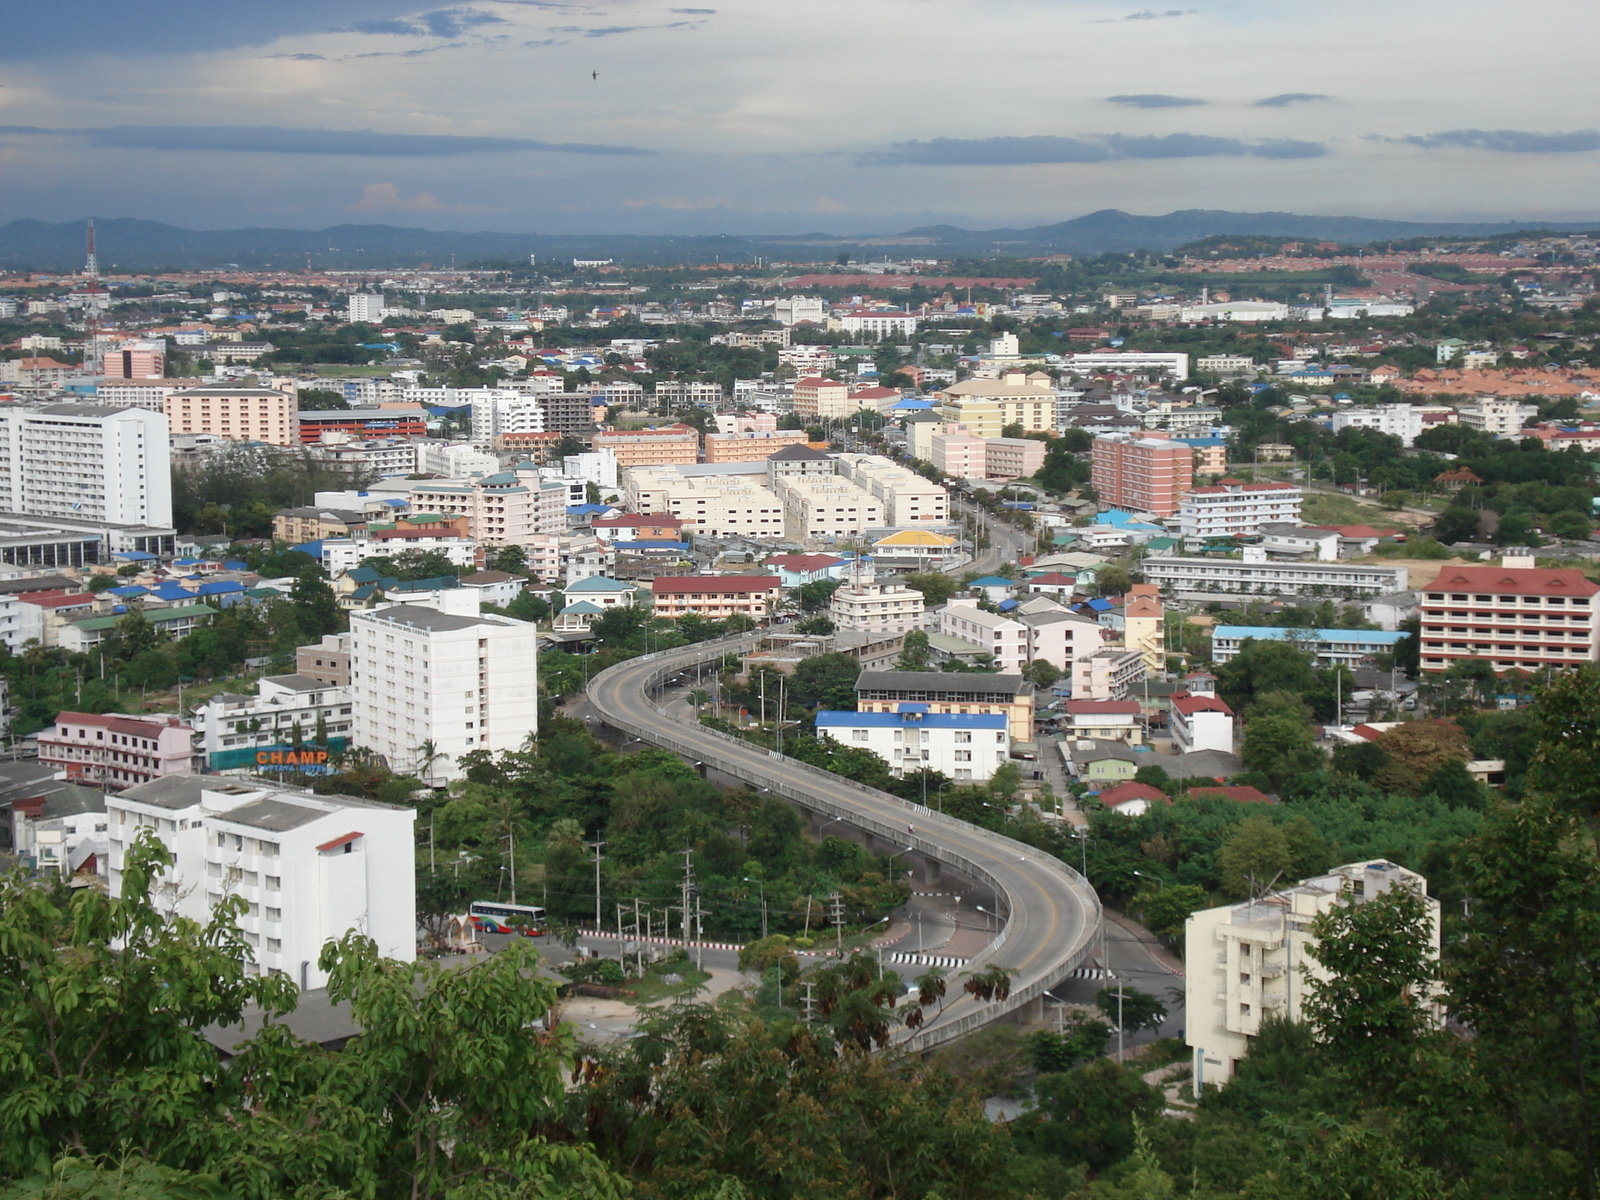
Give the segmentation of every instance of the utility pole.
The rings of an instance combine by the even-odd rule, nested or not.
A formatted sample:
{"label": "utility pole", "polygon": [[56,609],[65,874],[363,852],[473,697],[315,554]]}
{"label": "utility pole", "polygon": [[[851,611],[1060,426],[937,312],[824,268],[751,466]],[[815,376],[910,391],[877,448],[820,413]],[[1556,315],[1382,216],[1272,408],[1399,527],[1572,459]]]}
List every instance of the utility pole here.
{"label": "utility pole", "polygon": [[681,885],[681,895],[680,906],[682,935],[685,942],[692,940],[690,932],[691,912],[691,899],[696,892],[692,859],[692,849],[686,848],[684,852],[683,879]]}
{"label": "utility pole", "polygon": [[836,950],[842,958],[842,939],[843,909],[841,894],[836,892],[830,895],[828,899],[830,905],[832,921],[836,929]]}
{"label": "utility pole", "polygon": [[603,857],[601,850],[606,843],[598,840],[588,846],[595,852],[595,930],[597,934],[602,931],[601,902],[601,864]]}
{"label": "utility pole", "polygon": [[510,830],[506,836],[508,843],[508,849],[510,865],[509,869],[511,890],[511,902],[514,906],[517,902],[515,860],[514,845],[514,830]]}

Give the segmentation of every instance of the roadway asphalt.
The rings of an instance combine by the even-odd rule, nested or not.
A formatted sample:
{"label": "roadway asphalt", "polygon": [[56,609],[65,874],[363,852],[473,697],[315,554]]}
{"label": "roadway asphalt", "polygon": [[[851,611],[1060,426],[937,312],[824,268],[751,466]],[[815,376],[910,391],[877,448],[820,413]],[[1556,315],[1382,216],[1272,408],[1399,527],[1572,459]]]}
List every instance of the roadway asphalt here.
{"label": "roadway asphalt", "polygon": [[905,837],[937,855],[940,848],[978,866],[998,881],[1005,896],[1008,919],[1006,941],[985,960],[1014,969],[1011,1004],[981,1005],[964,994],[928,1027],[930,1034],[975,1015],[994,1020],[1016,1006],[1016,997],[1036,995],[1066,977],[1088,952],[1098,925],[1097,901],[1091,889],[1050,855],[882,793],[775,758],[763,749],[723,737],[647,699],[644,687],[664,670],[682,669],[708,654],[723,654],[759,639],[759,633],[737,642],[681,648],[616,665],[590,681],[587,700],[606,723],[648,741],[667,744],[753,786],[775,785],[802,806],[842,814],[845,821],[895,831],[914,825],[916,834]]}

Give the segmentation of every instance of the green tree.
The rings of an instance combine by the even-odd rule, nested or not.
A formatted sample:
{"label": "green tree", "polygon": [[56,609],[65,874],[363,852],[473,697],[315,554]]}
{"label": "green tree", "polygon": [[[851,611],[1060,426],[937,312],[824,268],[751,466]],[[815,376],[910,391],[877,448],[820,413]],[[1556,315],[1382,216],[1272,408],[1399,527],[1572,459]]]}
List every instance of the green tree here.
{"label": "green tree", "polygon": [[1314,770],[1326,760],[1316,747],[1310,727],[1303,718],[1281,713],[1258,716],[1247,724],[1241,758],[1248,770],[1261,772],[1269,777],[1275,790],[1280,789],[1287,778],[1295,774]]}
{"label": "green tree", "polygon": [[1261,894],[1292,867],[1293,857],[1288,836],[1283,827],[1263,816],[1250,816],[1239,822],[1218,853],[1218,864],[1223,885],[1230,895],[1241,897]]}
{"label": "green tree", "polygon": [[1157,1119],[1162,1107],[1161,1095],[1134,1073],[1105,1058],[1062,1074],[1041,1075],[1036,1085],[1036,1109],[1013,1122],[1012,1129],[1020,1144],[1036,1152],[1051,1155],[1068,1164],[1082,1164],[1097,1172],[1128,1156],[1134,1147],[1137,1122]]}
{"label": "green tree", "polygon": [[895,669],[901,671],[928,671],[931,665],[929,636],[924,630],[910,630],[904,634],[901,654],[897,660]]}
{"label": "green tree", "polygon": [[802,611],[811,612],[826,608],[833,594],[844,582],[840,579],[824,579],[801,585],[796,591],[796,601]]}
{"label": "green tree", "polygon": [[1118,1028],[1119,1014],[1122,1031],[1132,1034],[1146,1028],[1157,1030],[1167,1019],[1166,1007],[1159,998],[1122,983],[1098,989],[1094,1002],[1114,1028]]}
{"label": "green tree", "polygon": [[1023,672],[1024,677],[1041,688],[1051,688],[1061,677],[1062,673],[1055,665],[1044,659],[1037,659],[1025,668]]}
{"label": "green tree", "polygon": [[1110,563],[1101,567],[1095,575],[1095,587],[1101,596],[1115,596],[1126,595],[1133,583],[1132,575],[1126,567],[1114,563]]}
{"label": "green tree", "polygon": [[932,608],[945,604],[954,595],[957,588],[957,582],[950,577],[936,572],[916,572],[905,575],[901,581],[903,585],[922,594],[925,607]]}
{"label": "green tree", "polygon": [[301,631],[306,639],[318,639],[327,634],[343,632],[348,626],[347,616],[340,606],[332,587],[327,583],[320,568],[310,567],[300,572],[291,588],[289,599],[294,606]]}
{"label": "green tree", "polygon": [[1191,884],[1181,884],[1162,887],[1136,895],[1131,905],[1144,925],[1170,942],[1181,945],[1186,921],[1191,914],[1207,906],[1209,902],[1205,889]]}

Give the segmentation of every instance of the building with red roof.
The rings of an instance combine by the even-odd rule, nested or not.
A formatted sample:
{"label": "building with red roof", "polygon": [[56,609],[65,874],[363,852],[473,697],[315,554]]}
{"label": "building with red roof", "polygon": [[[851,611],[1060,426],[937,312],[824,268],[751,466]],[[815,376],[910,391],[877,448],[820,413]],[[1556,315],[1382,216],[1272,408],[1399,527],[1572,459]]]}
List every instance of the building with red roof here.
{"label": "building with red roof", "polygon": [[194,773],[194,729],[173,716],[101,715],[62,711],[52,726],[38,732],[38,760],[63,772],[70,781],[121,789],[169,775]]}
{"label": "building with red roof", "polygon": [[1097,797],[1103,805],[1125,816],[1137,816],[1147,812],[1152,805],[1172,803],[1171,799],[1155,787],[1134,781],[1121,783],[1100,792]]}
{"label": "building with red roof", "polygon": [[1234,714],[1224,700],[1214,695],[1193,695],[1187,692],[1179,692],[1171,696],[1169,703],[1169,723],[1173,738],[1180,753],[1210,750],[1231,754],[1234,750]]}
{"label": "building with red roof", "polygon": [[1065,736],[1075,739],[1092,738],[1122,741],[1135,746],[1142,741],[1141,708],[1137,702],[1129,700],[1068,700],[1063,707],[1062,723]]}
{"label": "building with red roof", "polygon": [[1423,671],[1438,672],[1467,657],[1489,660],[1496,671],[1573,668],[1600,659],[1600,586],[1586,578],[1579,569],[1535,569],[1531,555],[1507,555],[1500,566],[1447,566],[1421,590],[1420,614],[1421,628],[1420,666]]}
{"label": "building with red roof", "polygon": [[1254,534],[1267,524],[1299,524],[1303,497],[1300,487],[1282,482],[1244,482],[1234,479],[1224,479],[1216,485],[1189,489],[1182,495],[1177,513],[1182,537],[1208,539]]}
{"label": "building with red roof", "polygon": [[774,610],[781,596],[781,579],[774,575],[702,576],[657,577],[652,583],[655,616],[677,618],[693,614],[710,619],[722,619],[740,614],[760,621]]}

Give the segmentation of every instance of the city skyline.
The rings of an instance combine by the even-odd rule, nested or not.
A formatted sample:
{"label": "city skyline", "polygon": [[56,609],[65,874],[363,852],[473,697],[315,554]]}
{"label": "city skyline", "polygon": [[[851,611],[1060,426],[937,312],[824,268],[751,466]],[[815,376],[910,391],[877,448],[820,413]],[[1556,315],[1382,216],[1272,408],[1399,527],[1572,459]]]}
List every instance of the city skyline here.
{"label": "city skyline", "polygon": [[1269,209],[1424,220],[1585,220],[1593,216],[1600,133],[1585,126],[1595,89],[1577,52],[1598,18],[1567,2],[1522,7],[1358,4],[1308,14],[1252,3],[1170,10],[1101,2],[993,4],[884,0],[866,12],[825,3],[781,10],[740,0],[704,8],[631,0],[594,6],[547,0],[490,0],[445,8],[401,0],[349,0],[330,11],[298,0],[264,9],[197,8],[150,1],[18,14],[0,58],[0,220],[102,213],[208,228],[372,222],[470,230],[665,233],[893,232],[936,221],[979,227],[1048,223],[1109,206],[1147,214],[1187,208]]}

